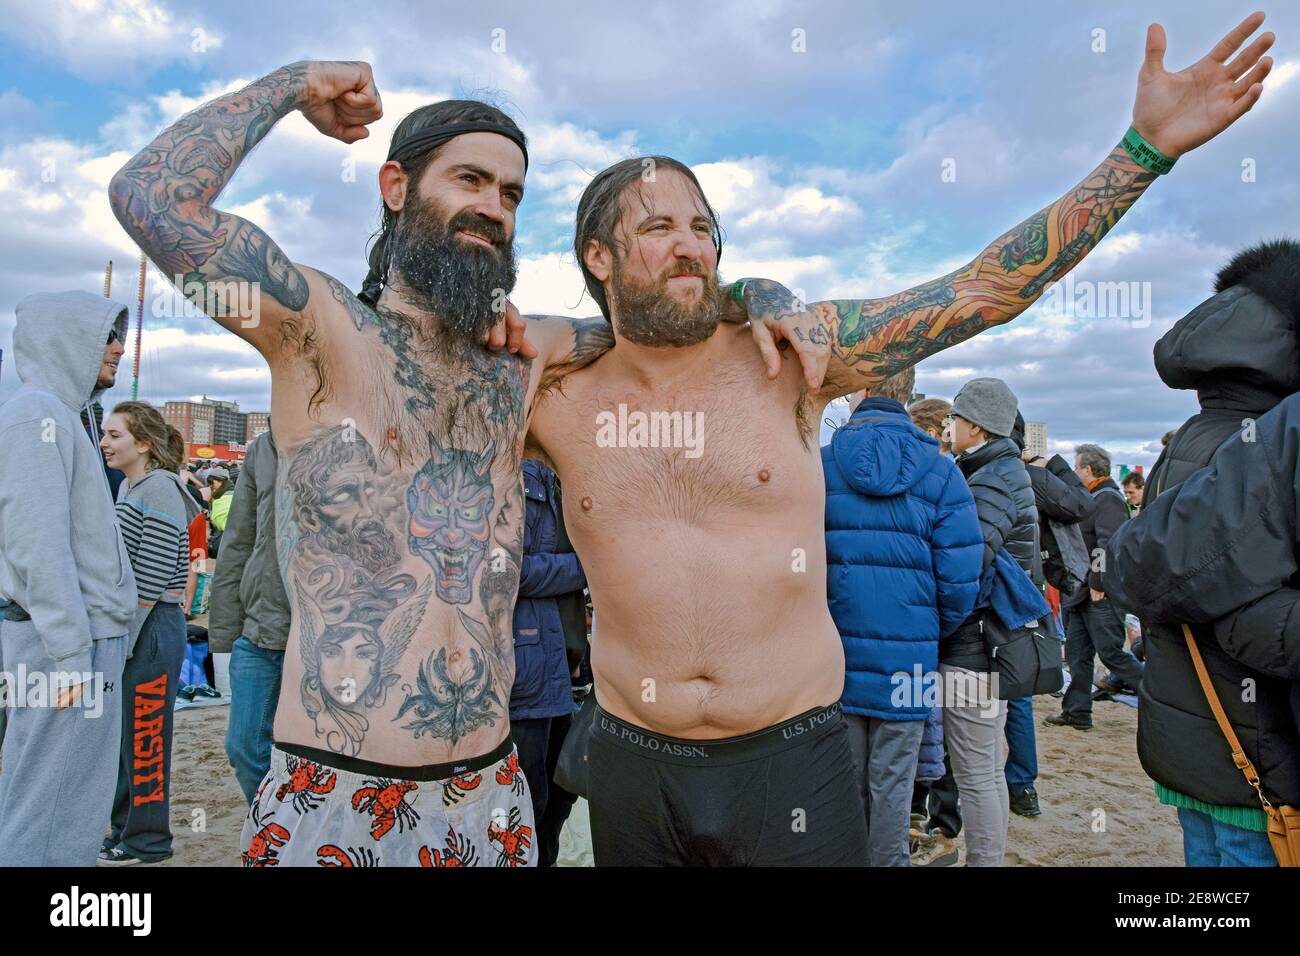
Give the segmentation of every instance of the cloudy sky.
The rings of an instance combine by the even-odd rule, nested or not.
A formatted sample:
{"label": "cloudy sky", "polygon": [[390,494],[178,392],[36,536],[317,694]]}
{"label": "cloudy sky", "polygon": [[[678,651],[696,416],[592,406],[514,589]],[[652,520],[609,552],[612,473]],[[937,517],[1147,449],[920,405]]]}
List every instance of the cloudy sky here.
{"label": "cloudy sky", "polygon": [[[204,4],[182,0],[73,0],[39,5],[0,0],[0,345],[9,355],[15,302],[30,291],[101,287],[104,262],[115,261],[114,297],[134,300],[138,254],[109,211],[105,188],[113,172],[162,128],[204,101],[300,58],[371,61],[387,112],[366,141],[350,147],[317,134],[296,114],[282,121],[241,168],[218,205],[257,221],[295,260],[324,269],[357,288],[364,273],[364,247],[379,215],[376,172],[396,120],[418,105],[452,96],[488,96],[517,118],[530,138],[529,192],[519,216],[520,281],[513,298],[523,311],[594,315],[570,251],[575,199],[594,172],[625,156],[663,152],[692,164],[722,217],[728,240],[721,264],[724,278],[768,275],[813,299],[887,295],[966,263],[996,236],[1060,195],[1105,157],[1128,125],[1147,23],[1166,26],[1170,70],[1188,66],[1253,8],[1237,3],[1182,0],[1077,4],[827,2],[593,3],[279,2]],[[1268,11],[1276,64],[1256,109],[1218,139],[1180,160],[1173,174],[1157,183],[1074,274],[1082,283],[1122,282],[1137,295],[1126,317],[1094,316],[1058,295],[1013,322],[926,361],[918,370],[918,390],[949,399],[970,376],[1006,378],[1029,420],[1046,421],[1055,450],[1099,440],[1122,462],[1152,463],[1162,434],[1196,410],[1193,395],[1166,390],[1151,367],[1152,343],[1210,292],[1214,273],[1236,250],[1261,239],[1297,233],[1300,10],[1280,3]],[[188,316],[150,268],[139,393],[153,402],[204,395],[237,400],[246,411],[269,407],[269,375],[256,353],[202,317]],[[0,399],[17,386],[11,361],[0,376]],[[109,400],[129,396],[129,376]]]}

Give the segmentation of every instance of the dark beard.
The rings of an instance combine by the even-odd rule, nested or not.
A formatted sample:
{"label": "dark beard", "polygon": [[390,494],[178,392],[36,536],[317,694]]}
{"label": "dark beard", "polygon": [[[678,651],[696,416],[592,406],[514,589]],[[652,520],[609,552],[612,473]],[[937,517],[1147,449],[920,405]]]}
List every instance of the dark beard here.
{"label": "dark beard", "polygon": [[667,276],[661,277],[654,285],[644,286],[624,281],[619,264],[616,260],[613,270],[612,300],[617,320],[617,331],[630,342],[649,347],[685,347],[705,341],[717,330],[722,305],[721,293],[716,274],[709,275],[699,266],[675,266],[671,271],[689,271],[703,278],[703,293],[699,301],[692,305],[681,304],[670,298],[667,292]]}
{"label": "dark beard", "polygon": [[[491,327],[500,320],[506,297],[516,284],[517,269],[512,242],[506,240],[503,225],[465,209],[448,219],[442,208],[415,195],[398,218],[392,239],[391,269],[400,275],[416,306],[438,317],[441,329],[458,342],[477,344]],[[493,241],[493,250],[455,236],[461,228]]]}

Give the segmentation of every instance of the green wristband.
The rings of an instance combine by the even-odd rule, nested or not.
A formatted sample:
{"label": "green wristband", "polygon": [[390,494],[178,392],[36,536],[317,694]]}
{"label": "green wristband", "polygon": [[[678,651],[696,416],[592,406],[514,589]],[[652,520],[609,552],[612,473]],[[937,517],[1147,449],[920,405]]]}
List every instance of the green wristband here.
{"label": "green wristband", "polygon": [[1150,172],[1160,175],[1169,173],[1176,162],[1176,158],[1170,158],[1153,146],[1134,129],[1131,125],[1122,139],[1121,144],[1135,162]]}

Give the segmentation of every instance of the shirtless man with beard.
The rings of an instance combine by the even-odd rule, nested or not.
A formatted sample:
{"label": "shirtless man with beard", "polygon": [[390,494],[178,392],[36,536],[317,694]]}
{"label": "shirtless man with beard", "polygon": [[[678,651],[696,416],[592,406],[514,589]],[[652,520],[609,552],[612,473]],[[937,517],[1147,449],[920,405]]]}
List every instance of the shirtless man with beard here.
{"label": "shirtless man with beard", "polygon": [[[525,412],[541,374],[579,366],[608,346],[608,334],[592,337],[579,322],[539,323],[529,344],[517,312],[503,318],[504,297],[514,285],[513,233],[527,165],[525,137],[513,121],[492,106],[471,101],[448,101],[417,109],[399,124],[379,179],[385,221],[372,253],[372,305],[364,304],[333,277],[291,261],[259,226],[212,206],[240,163],[277,121],[297,109],[324,134],[352,144],[383,114],[380,98],[366,63],[301,62],[284,67],[179,119],[123,167],[110,182],[111,207],[129,234],[194,303],[265,356],[272,374],[272,421],[280,457],[276,504],[278,553],[293,613],[274,734],[272,765],[253,802],[243,833],[244,865],[530,865],[533,861],[531,805],[509,734],[507,703],[513,678],[511,613],[518,580],[524,515],[520,472]],[[236,314],[229,303],[251,301],[251,315]]]}
{"label": "shirtless man with beard", "polygon": [[[521,470],[525,414],[538,388],[593,360],[614,342],[605,320],[547,319],[526,323],[505,299],[515,282],[513,236],[527,165],[525,136],[505,113],[476,101],[447,101],[418,109],[399,122],[379,178],[384,217],[360,299],[325,273],[292,262],[259,226],[212,206],[242,160],[277,121],[297,108],[320,132],[352,144],[383,112],[368,64],[303,62],[285,67],[178,120],[124,166],[110,183],[110,203],[121,224],[160,269],[211,317],[259,350],[272,369],[272,425],[280,455],[276,502],[278,558],[294,610],[274,731],[273,762],[244,823],[245,865],[530,865],[535,859],[531,802],[509,733],[508,706],[514,667],[511,620],[519,579],[525,516]],[[248,315],[231,306],[252,301]]]}
{"label": "shirtless man with beard", "polygon": [[[838,707],[846,672],[842,645],[827,605],[823,480],[815,427],[828,400],[874,384],[915,362],[1016,317],[1083,258],[1157,177],[1133,157],[1163,165],[1129,135],[1095,170],[1056,201],[991,243],[967,267],[883,299],[815,303],[794,335],[831,343],[825,388],[812,396],[793,362],[780,370],[773,388],[744,330],[718,323],[722,300],[716,273],[722,246],[716,218],[689,168],[664,156],[626,160],[597,175],[579,202],[574,248],[589,290],[610,322],[618,345],[606,355],[540,394],[530,416],[530,452],[547,460],[564,484],[566,527],[587,572],[597,620],[591,653],[599,708],[592,729],[589,802],[597,865],[774,864],[864,864],[867,860],[866,828],[847,735]],[[1227,63],[1264,17],[1248,17],[1197,64],[1175,75],[1163,70],[1164,30],[1149,28],[1132,127],[1168,161],[1217,135],[1254,105],[1270,67],[1268,33]],[[784,289],[762,279],[737,282],[751,317],[788,319],[803,310]],[[636,415],[703,422],[691,448],[652,446]],[[621,423],[614,441],[608,425],[615,413]]]}

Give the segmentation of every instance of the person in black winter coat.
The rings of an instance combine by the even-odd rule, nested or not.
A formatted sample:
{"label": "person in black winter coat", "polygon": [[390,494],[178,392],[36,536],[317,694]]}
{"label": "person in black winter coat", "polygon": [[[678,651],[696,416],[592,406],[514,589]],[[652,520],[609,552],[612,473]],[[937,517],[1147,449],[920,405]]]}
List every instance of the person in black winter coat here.
{"label": "person in black winter coat", "polygon": [[1154,352],[1156,371],[1169,388],[1196,390],[1200,410],[1176,430],[1146,478],[1144,505],[1209,463],[1222,442],[1300,388],[1300,342],[1296,331],[1300,306],[1300,243],[1286,239],[1258,244],[1237,255],[1217,274],[1214,295],[1196,307],[1157,342]]}
{"label": "person in black winter coat", "polygon": [[[1053,455],[1050,459],[1024,452],[1024,423],[1018,413],[1016,427],[1012,436],[1022,452],[1022,459],[1027,465],[1038,513],[1042,574],[1034,581],[1041,587],[1045,580],[1066,594],[1074,588],[1061,586],[1071,577],[1070,565],[1079,560],[1086,562],[1086,554],[1080,552],[1072,562],[1063,556],[1060,539],[1065,537],[1061,529],[1074,527],[1095,513],[1096,503],[1086,486],[1067,461],[1059,455]],[[1082,549],[1082,537],[1076,531],[1072,536]]]}
{"label": "person in black winter coat", "polygon": [[[1037,512],[1041,560],[1032,568],[1035,584],[1041,589],[1048,578],[1056,582],[1068,577],[1069,556],[1063,557],[1059,539],[1066,540],[1066,548],[1072,548],[1075,571],[1085,573],[1087,564],[1082,535],[1074,526],[1094,512],[1095,502],[1082,481],[1059,454],[1048,459],[1025,453],[1024,419],[1018,411],[1011,437],[1026,464]],[[1008,701],[1006,726],[1007,758],[1004,773],[1012,812],[1029,818],[1041,814],[1036,788],[1037,758],[1032,699],[1028,696]]]}
{"label": "person in black winter coat", "polygon": [[1097,445],[1083,444],[1076,447],[1075,472],[1092,494],[1096,505],[1094,512],[1079,524],[1091,562],[1086,583],[1061,601],[1067,612],[1066,655],[1071,679],[1063,697],[1061,714],[1046,718],[1045,723],[1085,730],[1091,729],[1095,661],[1098,656],[1111,673],[1110,682],[1099,685],[1104,691],[1117,691],[1126,687],[1136,689],[1141,683],[1143,665],[1125,646],[1126,635],[1123,620],[1104,592],[1101,571],[1106,547],[1112,535],[1129,517],[1126,499],[1110,476],[1111,464],[1109,453]]}
{"label": "person in black winter coat", "polygon": [[1272,802],[1300,805],[1300,614],[1296,616],[1295,505],[1297,398],[1300,376],[1300,243],[1283,240],[1259,244],[1237,255],[1217,276],[1215,294],[1177,323],[1155,346],[1159,376],[1172,387],[1196,389],[1201,409],[1176,432],[1147,478],[1143,511],[1112,540],[1104,579],[1115,600],[1143,619],[1147,667],[1140,694],[1137,753],[1162,802],[1178,808],[1188,865],[1258,865],[1272,861],[1257,797],[1236,768],[1206,700],[1179,625],[1189,622],[1226,713]]}
{"label": "person in black winter coat", "polygon": [[[978,607],[954,633],[939,643],[939,669],[943,679],[944,731],[954,775],[960,794],[969,866],[1001,866],[1009,817],[1009,796],[1003,775],[1006,704],[997,698],[990,679],[991,665],[981,629],[983,610]],[[984,545],[982,565],[986,571],[1000,551],[1005,548],[1030,576],[1038,563],[1037,515],[1030,480],[1016,444],[1010,437],[1017,413],[1017,399],[1002,380],[979,377],[965,384],[952,403],[952,443],[957,463],[973,492]]]}

